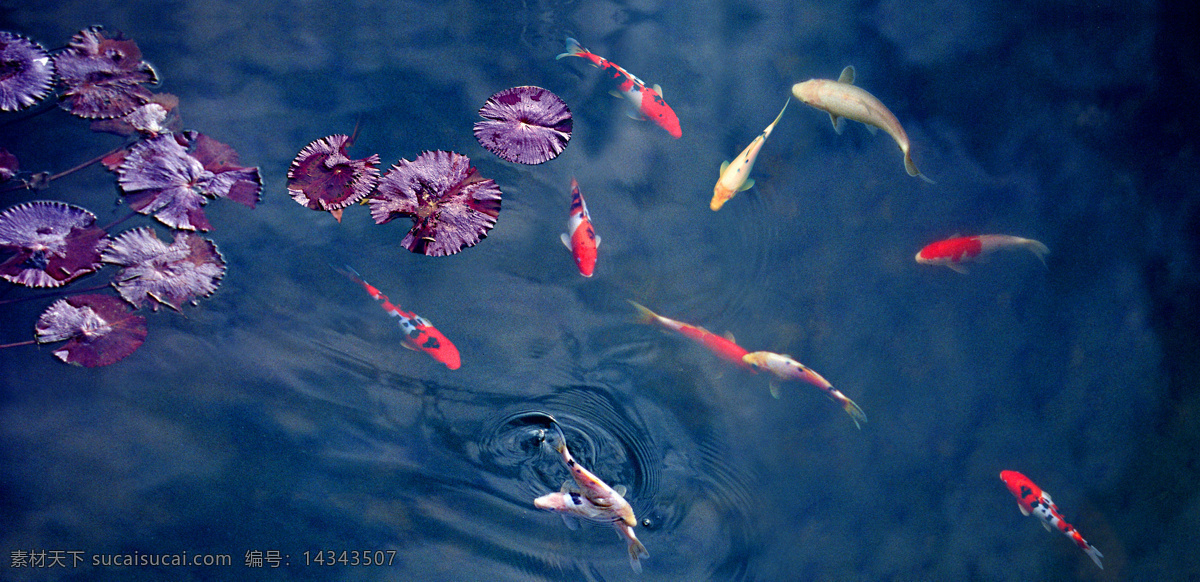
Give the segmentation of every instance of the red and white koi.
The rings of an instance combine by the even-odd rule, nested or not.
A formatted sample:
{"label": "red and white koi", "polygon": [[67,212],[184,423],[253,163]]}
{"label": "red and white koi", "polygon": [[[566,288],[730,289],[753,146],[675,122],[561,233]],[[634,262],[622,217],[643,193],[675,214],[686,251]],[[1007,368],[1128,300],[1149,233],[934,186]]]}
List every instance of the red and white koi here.
{"label": "red and white koi", "polygon": [[743,358],[750,352],[735,343],[732,337],[724,337],[716,335],[703,328],[664,317],[633,301],[629,301],[638,311],[638,319],[640,323],[652,324],[668,330],[676,332],[703,345],[720,357],[743,368],[749,369],[752,367]]}
{"label": "red and white koi", "polygon": [[[866,416],[859,406],[834,387],[827,380],[817,373],[789,356],[765,351],[760,351],[746,354],[743,359],[754,371],[765,370],[771,373],[779,380],[800,380],[816,386],[823,391],[832,399],[842,405],[843,409],[849,414],[857,427],[861,430],[861,423],[867,422]],[[773,380],[770,385],[771,393],[775,398],[779,398],[779,388]]]}
{"label": "red and white koi", "polygon": [[841,118],[847,118],[865,124],[873,132],[878,128],[888,133],[896,142],[903,153],[906,172],[911,176],[919,177],[930,183],[934,182],[918,171],[911,157],[909,140],[903,128],[893,113],[877,98],[868,92],[854,85],[855,71],[852,66],[846,66],[837,80],[814,79],[793,85],[792,94],[801,101],[817,109],[825,111],[829,114],[836,133],[841,133]]}
{"label": "red and white koi", "polygon": [[626,539],[631,567],[636,572],[641,572],[640,557],[649,558],[649,553],[632,530],[636,525],[636,518],[631,506],[623,497],[624,491],[623,486],[611,487],[575,461],[566,446],[565,439],[560,438],[555,448],[562,456],[563,461],[571,472],[579,491],[572,490],[569,483],[564,483],[562,490],[539,497],[533,501],[536,507],[561,513],[565,517],[577,517],[599,522],[611,523],[620,535]]}
{"label": "red and white koi", "polygon": [[932,243],[921,249],[915,257],[916,262],[923,264],[943,265],[957,272],[965,274],[967,270],[963,262],[977,260],[997,250],[1016,249],[1026,249],[1033,253],[1045,266],[1045,256],[1049,253],[1049,249],[1039,241],[1007,235],[977,235],[979,236],[956,237]]}
{"label": "red and white koi", "polygon": [[583,58],[602,70],[619,84],[618,89],[641,118],[648,118],[675,138],[680,138],[682,134],[678,118],[663,98],[661,86],[655,85],[649,89],[645,83],[621,67],[585,49],[574,38],[566,38],[566,52],[557,55],[556,59],[573,56]]}
{"label": "red and white koi", "polygon": [[754,186],[755,181],[749,177],[758,154],[766,140],[782,116],[790,101],[790,97],[773,122],[742,151],[732,162],[727,161],[722,164],[719,174],[719,178],[714,188],[714,193],[710,203],[711,210],[717,211],[738,192],[746,190]]}
{"label": "red and white koi", "polygon": [[584,277],[592,277],[597,257],[597,248],[602,240],[595,233],[585,201],[579,190],[577,181],[572,177],[571,184],[572,196],[568,226],[568,233],[561,233],[560,238],[564,245],[571,251],[580,272]]}
{"label": "red and white koi", "polygon": [[1035,515],[1040,521],[1047,531],[1058,530],[1069,538],[1092,559],[1097,566],[1103,569],[1101,552],[1085,540],[1075,527],[1066,522],[1048,493],[1042,490],[1028,478],[1019,472],[1006,470],[1000,473],[1000,478],[1017,500],[1018,506],[1023,515]]}
{"label": "red and white koi", "polygon": [[372,298],[381,302],[381,307],[390,315],[397,318],[404,335],[401,341],[405,348],[426,353],[452,370],[458,369],[461,363],[460,355],[455,345],[448,339],[427,320],[412,312],[406,311],[391,302],[387,296],[361,278],[359,274],[347,265],[344,269],[335,269],[363,287]]}

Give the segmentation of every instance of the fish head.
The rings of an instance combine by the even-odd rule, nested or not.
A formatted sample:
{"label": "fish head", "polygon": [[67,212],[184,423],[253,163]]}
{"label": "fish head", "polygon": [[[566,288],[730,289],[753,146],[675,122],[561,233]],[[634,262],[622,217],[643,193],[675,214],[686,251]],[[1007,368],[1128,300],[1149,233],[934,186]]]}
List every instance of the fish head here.
{"label": "fish head", "polygon": [[538,497],[533,501],[536,508],[547,510],[561,512],[567,512],[571,511],[568,493],[558,492],[554,492]]}
{"label": "fish head", "polygon": [[715,186],[713,196],[710,203],[710,209],[713,211],[717,211],[729,200],[735,195],[736,191],[724,186],[719,182]]}
{"label": "fish head", "polygon": [[741,360],[756,371],[757,371],[767,366],[767,356],[768,352],[763,352],[753,352],[745,354]]}
{"label": "fish head", "polygon": [[1025,476],[1017,471],[1005,470],[1000,473],[1000,479],[1004,482],[1010,493],[1020,501],[1024,505],[1028,498],[1041,495],[1040,489],[1030,480]]}
{"label": "fish head", "polygon": [[792,95],[799,100],[809,105],[813,105],[819,103],[821,99],[819,94],[821,86],[824,81],[817,79],[810,79],[810,80],[792,85]]}

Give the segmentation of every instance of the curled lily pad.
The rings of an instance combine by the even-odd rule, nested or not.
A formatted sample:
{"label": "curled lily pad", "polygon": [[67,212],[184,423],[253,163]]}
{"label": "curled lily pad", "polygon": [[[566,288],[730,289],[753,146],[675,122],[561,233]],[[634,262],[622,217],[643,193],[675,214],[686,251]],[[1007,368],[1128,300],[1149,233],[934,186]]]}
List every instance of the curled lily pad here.
{"label": "curled lily pad", "polygon": [[134,108],[131,112],[120,118],[96,120],[92,123],[91,130],[126,136],[138,136],[152,137],[180,129],[181,121],[177,111],[179,101],[178,97],[168,93],[153,94],[149,102]]}
{"label": "curled lily pad", "polygon": [[176,232],[172,244],[168,245],[161,241],[151,227],[141,227],[124,232],[115,238],[103,254],[103,260],[125,267],[114,277],[114,285],[122,297],[136,307],[140,307],[150,299],[156,300],[150,306],[156,310],[158,302],[179,311],[185,301],[195,303],[198,299],[210,295],[216,290],[225,271],[225,263],[213,242],[190,232]]}
{"label": "curled lily pad", "polygon": [[76,116],[91,119],[103,119],[120,117],[128,114],[137,107],[150,101],[152,93],[141,85],[157,83],[158,77],[153,68],[142,60],[141,52],[134,41],[126,39],[119,33],[110,35],[100,27],[93,27],[82,31],[72,38],[67,49],[55,57],[54,63],[64,87],[62,107]]}
{"label": "curled lily pad", "polygon": [[0,212],[0,250],[13,254],[0,265],[0,276],[12,282],[33,287],[57,287],[99,268],[101,253],[109,242],[104,231],[94,226],[95,216],[85,209],[58,201],[40,200],[17,205]]}
{"label": "curled lily pad", "polygon": [[520,86],[501,91],[491,96],[478,112],[485,120],[474,124],[474,135],[483,147],[505,160],[525,164],[539,164],[557,157],[565,148],[570,138],[572,129],[572,116],[569,108],[563,100],[548,90],[534,86]]}
{"label": "curled lily pad", "polygon": [[165,134],[137,143],[125,156],[118,169],[118,182],[124,192],[131,208],[143,214],[152,214],[162,223],[173,228],[188,230],[208,230],[212,228],[202,209],[209,198],[226,197],[253,207],[261,190],[261,179],[257,168],[243,168],[224,165],[214,157],[209,162],[216,172],[205,167],[201,160],[190,154],[188,147],[199,143],[198,135]]}
{"label": "curled lily pad", "polygon": [[127,304],[115,297],[107,295],[75,295],[57,301],[44,311],[35,326],[36,338],[40,344],[66,340],[70,340],[52,353],[64,362],[87,367],[105,366],[116,362],[128,356],[141,346],[147,335],[146,318],[133,314]]}
{"label": "curled lily pad", "polygon": [[348,158],[347,149],[352,142],[352,137],[342,134],[335,134],[312,142],[302,149],[292,163],[287,174],[287,187],[290,195],[296,202],[313,210],[329,211],[340,223],[343,208],[360,201],[374,190],[379,180],[379,156],[375,154],[356,160]]}
{"label": "curled lily pad", "polygon": [[400,244],[413,252],[434,256],[454,254],[484,238],[495,223],[501,208],[501,192],[493,180],[480,177],[467,156],[452,152],[435,151],[424,153],[411,162],[402,159],[394,165],[380,181],[377,192],[368,199],[372,216],[377,224],[384,224],[399,216],[410,216],[414,225]]}
{"label": "curled lily pad", "polygon": [[51,88],[54,76],[54,64],[47,52],[38,44],[22,36],[4,31],[0,31],[0,111],[15,111],[29,107],[44,98]]}

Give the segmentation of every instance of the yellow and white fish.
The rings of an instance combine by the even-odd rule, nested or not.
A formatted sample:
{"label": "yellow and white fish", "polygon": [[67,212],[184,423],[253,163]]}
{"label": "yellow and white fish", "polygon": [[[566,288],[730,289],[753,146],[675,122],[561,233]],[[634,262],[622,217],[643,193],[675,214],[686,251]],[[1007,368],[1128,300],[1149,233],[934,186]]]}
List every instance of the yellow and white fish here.
{"label": "yellow and white fish", "polygon": [[[767,370],[781,380],[801,380],[809,383],[821,389],[832,399],[839,403],[850,416],[858,428],[867,421],[866,415],[857,404],[831,385],[827,380],[817,373],[789,356],[763,351],[747,353],[742,359],[755,370]],[[779,398],[779,388],[773,381],[770,386],[772,395]]]}
{"label": "yellow and white fish", "polygon": [[782,116],[790,101],[790,97],[773,122],[742,151],[732,162],[727,161],[722,164],[710,206],[711,210],[717,211],[738,192],[746,190],[754,186],[755,181],[749,177],[758,154],[766,140]]}
{"label": "yellow and white fish", "polygon": [[898,120],[881,101],[868,92],[854,85],[855,73],[853,66],[846,66],[837,81],[822,79],[813,79],[793,85],[791,94],[801,101],[817,109],[825,111],[829,114],[835,130],[840,134],[841,130],[840,120],[844,117],[865,124],[873,133],[877,127],[888,133],[898,144],[904,156],[904,163],[908,175],[919,177],[930,183],[934,182],[919,172],[911,158],[909,139]]}

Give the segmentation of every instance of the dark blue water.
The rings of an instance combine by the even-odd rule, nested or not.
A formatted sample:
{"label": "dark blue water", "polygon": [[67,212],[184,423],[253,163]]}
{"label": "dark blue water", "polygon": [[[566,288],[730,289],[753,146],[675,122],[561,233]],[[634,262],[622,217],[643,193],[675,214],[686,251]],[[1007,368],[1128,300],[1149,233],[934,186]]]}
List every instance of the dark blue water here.
{"label": "dark blue water", "polygon": [[[229,144],[264,176],[263,202],[254,211],[220,199],[205,208],[229,270],[216,294],[182,310],[150,312],[147,343],[126,360],[98,370],[64,366],[47,346],[0,350],[0,579],[789,580],[904,580],[1185,579],[1200,575],[1197,556],[1197,269],[1196,123],[1188,101],[1200,82],[1185,16],[1153,3],[1062,4],[979,2],[538,2],[0,2],[0,26],[56,48],[86,25],[101,24],[134,38],[180,103],[184,124]],[[314,139],[355,129],[354,156],[379,153],[385,166],[435,148],[461,152],[505,192],[498,225],[481,244],[452,257],[428,258],[402,250],[403,221],[377,227],[365,207],[350,207],[340,224],[287,198],[284,173],[297,151]],[[906,175],[894,141],[853,122],[838,136],[826,114],[793,100],[757,160],[756,184],[715,213],[707,208],[719,166],[763,131],[800,80],[835,77],[848,64],[903,123],[928,184]],[[582,464],[628,491],[649,556],[639,577],[630,570],[623,543],[606,524],[571,529],[531,503],[569,478],[561,462],[535,442],[538,412],[556,416]],[[495,91],[529,83],[563,96],[575,115],[575,132],[564,155],[539,167],[516,166],[483,151],[470,133],[479,107]],[[737,369],[685,338],[636,323],[627,299],[718,333],[730,331],[744,348],[793,354],[857,402],[871,420],[861,429],[814,388],[793,382],[774,400],[766,377]],[[61,171],[121,143],[56,110],[0,129],[0,142],[30,170]],[[568,35],[662,90],[683,125],[682,140],[629,117],[600,74],[580,61],[554,60]],[[329,264],[351,264],[395,302],[430,319],[463,353],[456,372],[402,346],[395,322]],[[1050,247],[1047,268],[1027,253],[1000,253],[965,275],[912,260],[922,245],[957,234],[1018,234]],[[997,474],[1018,470],[1052,493],[1061,511],[1105,557],[1103,572],[1065,538],[1022,516]],[[111,173],[92,167],[37,192],[8,193],[0,204],[55,198],[88,207],[105,223],[126,214]],[[578,180],[602,242],[596,276],[582,279],[562,245],[572,176]],[[4,343],[29,339],[46,299],[0,306]],[[180,555],[229,557],[221,567],[110,566],[110,556]],[[385,565],[318,564],[326,553],[385,557]],[[64,557],[64,566],[18,567],[28,551]]]}

